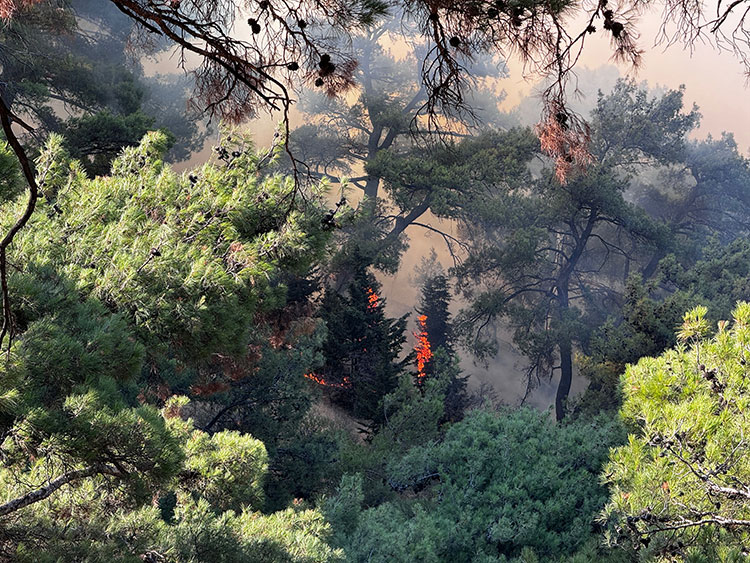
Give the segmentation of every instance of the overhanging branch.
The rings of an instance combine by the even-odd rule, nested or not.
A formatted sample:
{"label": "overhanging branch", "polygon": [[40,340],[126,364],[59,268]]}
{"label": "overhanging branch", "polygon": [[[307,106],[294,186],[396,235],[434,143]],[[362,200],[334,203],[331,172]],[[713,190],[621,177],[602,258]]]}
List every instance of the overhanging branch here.
{"label": "overhanging branch", "polygon": [[7,250],[16,235],[28,222],[36,206],[39,191],[29,159],[13,130],[12,125],[14,121],[24,124],[16,118],[0,95],[0,122],[7,141],[17,157],[29,187],[29,195],[25,209],[23,213],[12,226],[0,242],[0,286],[2,294],[3,316],[2,328],[0,332],[0,349],[5,338],[9,334],[9,348],[12,337],[12,319],[7,276]]}
{"label": "overhanging branch", "polygon": [[30,505],[43,500],[47,498],[60,488],[66,484],[99,474],[106,474],[121,477],[121,473],[115,468],[102,464],[95,464],[82,469],[72,470],[67,472],[52,480],[46,485],[0,505],[0,517],[10,514]]}

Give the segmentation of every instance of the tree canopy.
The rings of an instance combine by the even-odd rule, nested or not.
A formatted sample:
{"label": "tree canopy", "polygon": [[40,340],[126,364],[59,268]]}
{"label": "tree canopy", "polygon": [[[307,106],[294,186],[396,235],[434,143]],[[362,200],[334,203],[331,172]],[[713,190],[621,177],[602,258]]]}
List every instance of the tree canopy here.
{"label": "tree canopy", "polygon": [[745,433],[747,396],[746,372],[747,334],[750,306],[742,301],[733,312],[731,321],[720,321],[715,336],[706,337],[712,329],[706,319],[707,308],[699,307],[687,313],[678,335],[681,344],[656,358],[644,358],[627,369],[623,379],[624,400],[622,415],[632,430],[628,444],[614,450],[605,472],[613,492],[606,514],[618,524],[612,540],[629,536],[636,545],[654,554],[690,556],[699,554],[717,560],[733,560],[742,554],[747,537],[747,462]]}
{"label": "tree canopy", "polygon": [[[685,88],[668,89],[622,80],[598,96],[589,116],[576,115],[565,98],[581,51],[597,33],[610,40],[616,57],[639,63],[636,16],[651,3],[502,1],[181,0],[0,0],[0,310],[0,559],[13,561],[280,562],[511,562],[739,561],[747,558],[750,497],[745,421],[750,303],[750,163],[730,132],[698,139],[699,108],[684,105]],[[719,4],[718,20],[703,19],[704,7],[674,0],[664,16],[689,43],[709,34],[744,53],[744,19],[726,36],[747,3]],[[520,113],[500,113],[498,81],[514,54],[542,79],[541,122],[534,128],[520,126]],[[282,122],[269,146],[258,150],[239,123],[266,108]],[[414,278],[405,270],[406,229],[434,234],[444,253],[428,248]],[[180,163],[215,130],[195,120],[197,114],[222,118],[211,157]],[[170,54],[189,75],[179,81],[153,74],[154,61]],[[290,131],[296,97],[304,125]]]}

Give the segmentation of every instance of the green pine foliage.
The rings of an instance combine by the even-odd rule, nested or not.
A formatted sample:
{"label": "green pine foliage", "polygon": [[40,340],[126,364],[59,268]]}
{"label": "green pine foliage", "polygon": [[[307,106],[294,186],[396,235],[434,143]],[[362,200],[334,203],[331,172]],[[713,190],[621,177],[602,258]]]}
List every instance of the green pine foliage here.
{"label": "green pine foliage", "polygon": [[12,18],[0,31],[0,42],[5,47],[0,55],[0,79],[4,84],[4,100],[29,123],[33,123],[38,132],[25,140],[36,150],[41,149],[39,141],[51,133],[63,135],[68,149],[90,176],[107,174],[112,162],[124,147],[137,146],[143,136],[151,129],[170,129],[170,160],[186,159],[192,150],[199,149],[206,136],[206,130],[199,129],[195,117],[186,112],[187,88],[180,88],[179,81],[162,77],[147,78],[139,61],[127,54],[132,22],[113,5],[89,0],[75,0],[63,3],[44,1],[27,6],[22,16]]}
{"label": "green pine foliage", "polygon": [[631,432],[627,444],[614,450],[604,473],[612,491],[605,515],[612,521],[611,541],[631,543],[658,560],[717,561],[737,561],[745,550],[748,520],[747,485],[750,481],[749,451],[744,436],[748,430],[746,413],[750,398],[747,373],[750,315],[750,305],[745,302],[736,305],[731,322],[720,321],[717,334],[709,338],[705,306],[686,313],[680,333],[681,344],[657,357],[647,357],[628,367],[623,378],[624,402],[621,413]]}
{"label": "green pine foliage", "polygon": [[[111,176],[88,180],[75,161],[69,162],[58,138],[53,137],[40,161],[40,168],[63,169],[67,174],[45,174],[43,184],[55,203],[36,215],[19,241],[14,259],[25,263],[59,265],[59,271],[81,293],[98,299],[111,311],[129,317],[139,338],[154,353],[170,351],[180,359],[195,360],[217,352],[240,353],[262,295],[267,309],[283,303],[283,287],[271,281],[278,267],[303,272],[319,253],[327,237],[316,213],[307,214],[295,206],[293,182],[279,176],[258,179],[254,172],[258,159],[249,143],[237,136],[226,144],[236,155],[229,163],[207,164],[190,173],[177,175],[160,160],[168,144],[162,133],[149,133],[138,147],[127,149],[113,164]],[[21,312],[30,323],[44,313],[39,305],[28,305]],[[19,275],[17,284],[24,285],[25,276]],[[21,297],[19,303],[34,301]]]}
{"label": "green pine foliage", "polygon": [[[106,409],[85,398],[70,400],[70,418],[75,425],[88,424],[94,434],[87,437],[92,446],[108,435],[114,448],[130,443],[142,458],[142,466],[130,460],[137,452],[115,451],[111,463],[129,471],[117,483],[107,473],[71,483],[65,490],[4,518],[0,532],[0,547],[4,558],[21,562],[85,561],[90,562],[136,562],[145,560],[192,562],[238,562],[242,561],[311,563],[340,561],[342,554],[326,545],[330,529],[319,512],[299,507],[267,515],[256,512],[262,504],[262,484],[266,471],[267,457],[263,443],[249,436],[227,431],[209,435],[194,428],[191,421],[181,420],[178,412],[188,401],[174,397],[160,413],[151,407],[119,410],[110,420]],[[45,484],[50,476],[69,468],[70,461],[59,455],[53,458],[47,454],[22,473],[6,460],[0,474],[4,500]],[[7,439],[2,448],[13,455]]]}
{"label": "green pine foliage", "polygon": [[[123,147],[136,146],[145,134],[154,128],[155,119],[139,110],[124,115],[119,115],[105,109],[94,114],[71,118],[65,124],[63,135],[73,158],[79,159],[88,174],[92,176],[108,174],[113,160],[119,155]],[[174,145],[175,137],[169,131],[163,130],[168,139],[167,149]]]}
{"label": "green pine foliage", "polygon": [[0,205],[14,199],[25,187],[17,161],[10,147],[5,143],[0,143]]}
{"label": "green pine foliage", "polygon": [[[410,448],[440,440],[447,429],[445,412],[447,401],[455,375],[455,365],[440,352],[435,374],[418,390],[409,374],[400,376],[398,387],[382,399],[382,407],[386,421],[365,443],[351,438],[340,440],[336,467],[343,483],[352,475],[362,475],[361,491],[365,505],[372,506],[397,498],[396,493],[405,489],[389,478],[387,468],[389,464],[397,462]],[[340,526],[347,527],[346,522],[333,522],[336,533],[340,535]]]}
{"label": "green pine foliage", "polygon": [[[319,513],[301,506],[264,516],[266,476],[271,462],[264,444],[245,431],[251,425],[282,442],[295,432],[310,405],[302,373],[316,362],[322,333],[309,313],[295,316],[289,308],[305,309],[286,300],[286,281],[306,274],[329,240],[317,192],[300,194],[291,179],[260,175],[259,160],[246,137],[227,133],[226,154],[196,170],[177,175],[161,161],[169,140],[156,131],[115,160],[110,175],[90,180],[76,161],[69,160],[60,137],[52,136],[36,164],[43,197],[28,227],[17,236],[9,256],[14,336],[0,366],[1,504],[59,482],[48,494],[1,517],[0,557],[23,561],[335,561],[341,556],[325,543],[330,530]],[[208,401],[210,415],[231,405],[233,415],[250,407],[255,409],[256,425],[241,417],[238,431],[217,424],[212,435],[196,428],[187,412],[202,412]],[[212,383],[245,382],[256,372],[264,393],[240,383],[207,401],[205,389]],[[237,397],[269,396],[269,377],[279,383],[278,396],[262,404],[236,402]],[[169,395],[179,387],[202,395],[198,410]],[[4,204],[1,221],[6,228],[24,205],[23,197]],[[150,401],[165,405],[161,412]]]}
{"label": "green pine foliage", "polygon": [[[326,213],[326,184],[310,186],[271,171],[283,149],[258,155],[246,134],[223,130],[211,161],[179,174],[164,162],[175,139],[147,114],[144,85],[108,52],[98,62],[76,27],[83,19],[110,31],[109,45],[122,40],[123,28],[104,26],[108,9],[93,0],[76,0],[80,16],[41,2],[0,30],[0,74],[11,77],[2,94],[14,108],[25,106],[43,131],[55,130],[34,161],[40,193],[35,213],[7,251],[11,327],[0,354],[0,561],[55,562],[507,562],[741,561],[746,558],[750,520],[750,453],[745,440],[750,339],[750,247],[745,237],[750,165],[730,135],[698,142],[686,140],[700,116],[684,109],[682,88],[653,97],[632,82],[619,82],[611,95],[601,95],[592,117],[591,148],[598,160],[561,185],[547,168],[531,129],[492,131],[424,151],[404,139],[409,116],[425,92],[411,89],[409,67],[386,56],[379,29],[359,44],[392,74],[352,103],[329,101],[314,112],[340,111],[324,130],[302,127],[297,140],[319,178],[365,165],[365,176],[351,180],[366,196],[356,210],[343,197]],[[404,230],[427,212],[461,225],[443,240],[466,253],[448,275],[431,270],[416,308],[432,355],[414,384],[414,355],[405,344],[406,317],[390,318],[372,267],[395,272],[405,245]],[[459,342],[481,356],[494,352],[503,321],[530,362],[528,383],[560,370],[554,414],[525,409],[472,410],[457,350]],[[6,232],[26,206],[25,184],[12,149],[0,143],[0,230]],[[53,56],[38,61],[17,47],[41,28]],[[366,0],[351,6],[363,23],[373,22],[386,5]],[[461,292],[467,306],[454,322],[450,315],[451,285]],[[75,106],[75,116],[63,120],[48,103],[58,97]],[[581,398],[570,400],[574,372],[591,382]],[[340,227],[340,251],[331,253],[332,234]],[[55,48],[64,43],[77,54],[60,56]]]}
{"label": "green pine foliage", "polygon": [[[616,410],[620,408],[619,377],[628,363],[636,363],[641,357],[658,355],[677,344],[674,328],[680,324],[684,311],[703,303],[708,306],[708,320],[712,323],[729,318],[737,302],[750,299],[750,246],[745,238],[739,238],[726,245],[719,244],[716,239],[703,250],[703,257],[692,265],[684,266],[673,253],[661,260],[657,276],[645,282],[641,276],[632,276],[628,279],[623,296],[624,301],[618,319],[612,316],[594,331],[589,341],[588,355],[579,357],[580,372],[591,382],[576,408],[578,412],[596,412],[602,410]],[[665,293],[664,286],[674,288],[672,293]]]}
{"label": "green pine foliage", "polygon": [[351,561],[527,561],[534,557],[541,561],[562,561],[582,550],[592,555],[591,561],[603,561],[618,554],[598,552],[595,547],[594,520],[608,498],[607,491],[599,482],[599,473],[607,457],[610,445],[622,441],[622,431],[617,422],[601,418],[594,421],[555,425],[546,414],[523,409],[499,413],[475,411],[448,429],[443,439],[423,442],[387,464],[387,478],[392,487],[402,491],[413,491],[410,496],[365,509],[356,516],[354,507],[362,504],[363,479],[343,479],[338,494],[329,501],[327,513],[341,536],[336,536]]}

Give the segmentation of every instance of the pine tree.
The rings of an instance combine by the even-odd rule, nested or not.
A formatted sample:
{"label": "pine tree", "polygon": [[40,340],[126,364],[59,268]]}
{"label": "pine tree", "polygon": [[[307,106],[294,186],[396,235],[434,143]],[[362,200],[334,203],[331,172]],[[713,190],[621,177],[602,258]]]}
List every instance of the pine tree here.
{"label": "pine tree", "polygon": [[308,376],[330,389],[334,400],[349,410],[353,416],[366,421],[366,428],[380,427],[384,419],[380,403],[383,397],[394,390],[409,358],[398,360],[405,339],[406,316],[396,319],[388,318],[385,313],[385,302],[380,296],[381,284],[362,266],[344,292],[340,293],[329,288],[322,304],[321,315],[328,327],[328,335],[323,348],[326,360],[319,373]]}
{"label": "pine tree", "polygon": [[[161,133],[149,133],[139,146],[123,150],[108,176],[90,180],[67,154],[60,137],[52,135],[36,164],[44,194],[27,228],[14,241],[10,262],[17,265],[9,275],[14,335],[0,362],[0,491],[0,561],[163,561],[166,553],[180,561],[208,560],[200,553],[211,553],[211,561],[337,560],[340,556],[325,545],[326,527],[319,512],[291,510],[262,517],[257,511],[267,507],[262,490],[269,463],[277,473],[279,465],[257,436],[289,436],[290,420],[298,424],[309,403],[301,374],[314,362],[323,333],[302,307],[287,300],[284,280],[307,273],[330,237],[320,221],[324,214],[313,191],[300,198],[292,179],[260,175],[259,160],[248,139],[235,133],[222,139],[218,160],[179,175],[162,162],[168,139]],[[0,227],[15,219],[24,198],[13,198],[17,176],[0,149],[0,168],[10,172],[0,184]],[[208,433],[182,418],[207,412],[217,420]],[[186,399],[170,398],[178,390],[199,397],[189,414]]]}
{"label": "pine tree", "polygon": [[750,448],[746,437],[750,429],[747,416],[748,392],[748,351],[750,344],[750,304],[740,301],[732,314],[732,320],[719,320],[714,336],[706,336],[714,330],[706,307],[699,306],[686,313],[677,332],[678,345],[656,357],[645,357],[627,367],[621,381],[624,399],[620,415],[631,432],[625,444],[610,451],[610,461],[601,472],[610,488],[610,501],[603,515],[611,525],[608,541],[625,545],[641,545],[641,560],[668,554],[681,561],[740,561],[746,559],[750,511],[747,503],[750,480]]}
{"label": "pine tree", "polygon": [[[430,345],[433,351],[441,346],[447,354],[452,355],[456,352],[453,347],[454,339],[449,309],[450,301],[450,286],[447,278],[444,274],[440,273],[427,278],[422,287],[419,305],[416,310],[419,315],[425,315],[425,329],[428,335]],[[434,369],[430,361],[425,369],[428,374]]]}
{"label": "pine tree", "polygon": [[444,373],[448,380],[445,396],[444,420],[456,421],[461,419],[468,400],[466,377],[461,375],[454,346],[453,329],[449,312],[450,298],[450,286],[447,277],[441,272],[428,277],[423,284],[418,308],[420,331],[418,335],[417,355],[423,357],[423,365],[418,364],[417,386],[422,388],[426,379],[434,377],[440,373]]}

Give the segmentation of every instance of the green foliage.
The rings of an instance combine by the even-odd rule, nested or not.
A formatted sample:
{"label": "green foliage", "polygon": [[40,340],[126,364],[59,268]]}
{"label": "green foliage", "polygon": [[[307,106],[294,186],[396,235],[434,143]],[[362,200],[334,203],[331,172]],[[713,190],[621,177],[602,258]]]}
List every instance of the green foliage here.
{"label": "green foliage", "polygon": [[[417,21],[408,18],[398,23],[392,19],[362,33],[355,33],[350,46],[358,63],[355,75],[362,90],[356,98],[332,98],[319,94],[307,95],[300,104],[309,121],[291,132],[290,139],[294,152],[309,165],[315,175],[359,190],[363,197],[360,212],[340,236],[342,249],[330,266],[335,271],[350,271],[361,257],[384,273],[394,273],[407,246],[406,230],[409,226],[422,227],[428,210],[436,214],[444,213],[446,203],[462,190],[464,180],[457,174],[448,177],[450,170],[434,163],[441,160],[454,160],[453,148],[437,143],[415,143],[412,135],[414,125],[424,126],[419,114],[426,106],[429,94],[417,78],[421,73],[422,56],[428,46],[419,36]],[[505,94],[476,83],[479,90],[465,93],[464,103],[479,109],[485,125],[507,124],[497,109]],[[504,73],[504,67],[497,59],[488,55],[465,61],[466,69],[475,76],[497,76]],[[396,57],[392,50],[391,41],[405,32],[410,38]],[[433,125],[445,118],[440,130],[450,137],[448,124],[454,116],[434,120]],[[433,110],[440,112],[444,109],[437,106]],[[364,163],[364,174],[358,175]],[[394,10],[404,9],[393,5]]]}
{"label": "green foliage", "polygon": [[[111,310],[131,318],[139,339],[146,343],[152,354],[170,350],[181,358],[203,358],[218,351],[237,353],[242,350],[261,294],[268,308],[283,302],[283,290],[269,282],[277,268],[304,271],[319,252],[327,237],[315,212],[307,214],[300,209],[277,204],[293,195],[291,180],[273,176],[259,180],[251,173],[258,160],[247,140],[236,139],[228,145],[239,154],[230,165],[208,164],[190,174],[178,175],[163,165],[161,158],[169,142],[162,133],[149,133],[138,147],[128,148],[113,164],[111,176],[89,181],[72,162],[67,177],[45,181],[59,212],[46,216],[37,214],[20,240],[15,259],[38,264],[56,264],[78,291],[101,300]],[[65,165],[67,158],[58,143],[49,145],[56,162]],[[39,318],[32,305],[21,312],[28,319]]]}
{"label": "green foliage", "polygon": [[345,544],[347,536],[351,535],[357,528],[362,505],[364,499],[362,474],[344,475],[341,480],[334,495],[324,501],[324,512],[327,519],[331,524],[334,531],[331,543],[339,546]]}
{"label": "green foliage", "polygon": [[262,443],[248,435],[230,431],[225,431],[210,436],[204,433],[195,433],[186,445],[187,460],[186,470],[197,474],[190,487],[191,493],[200,495],[212,506],[222,510],[239,510],[243,505],[259,509],[263,506],[263,486],[262,479],[267,470],[267,457],[265,448]]}
{"label": "green foliage", "polygon": [[[453,354],[453,333],[450,316],[449,307],[451,299],[448,277],[443,274],[437,274],[426,279],[422,285],[419,303],[416,310],[419,315],[426,315],[425,326],[429,341],[433,350],[441,347],[449,354]],[[427,372],[432,368],[428,363]]]}
{"label": "green foliage", "polygon": [[601,411],[615,412],[621,407],[620,377],[628,363],[634,363],[644,356],[659,354],[676,343],[674,329],[678,324],[684,310],[696,301],[686,292],[679,291],[670,295],[659,291],[662,278],[657,277],[644,284],[641,277],[633,275],[627,280],[621,310],[614,314],[593,331],[587,343],[587,355],[578,354],[577,361],[581,376],[589,380],[589,384],[575,407],[576,412],[594,414]]}
{"label": "green foliage", "polygon": [[682,324],[676,334],[678,341],[685,343],[692,343],[697,341],[708,334],[709,328],[706,318],[705,318],[708,311],[707,307],[703,306],[698,306],[684,314]]}
{"label": "green foliage", "polygon": [[621,413],[632,431],[627,444],[614,450],[604,473],[612,491],[606,514],[616,526],[610,540],[621,541],[628,537],[647,552],[666,558],[672,555],[695,561],[711,560],[732,561],[747,540],[747,484],[750,480],[750,467],[745,435],[748,431],[745,413],[749,403],[747,369],[750,317],[750,304],[738,303],[733,314],[733,323],[721,322],[714,338],[704,338],[706,307],[687,312],[681,332],[689,339],[690,347],[681,345],[654,358],[644,358],[626,370],[623,380],[625,399]]}
{"label": "green foliage", "polygon": [[[452,383],[456,376],[454,364],[440,352],[434,374],[420,389],[415,386],[411,377],[405,374],[399,378],[398,388],[383,398],[382,407],[386,421],[370,438],[369,442],[363,444],[360,440],[340,439],[339,452],[337,457],[339,474],[343,474],[342,485],[350,475],[362,475],[360,491],[366,506],[373,506],[395,498],[394,490],[403,490],[389,476],[387,468],[399,460],[410,448],[436,442],[444,435],[447,399],[450,395]],[[340,529],[334,526],[336,532],[340,537]]]}
{"label": "green foliage", "polygon": [[[164,400],[173,387],[209,399],[213,414],[232,404],[228,416],[237,428],[268,440],[274,457],[282,444],[289,447],[311,402],[302,374],[321,359],[316,355],[324,333],[299,308],[287,325],[267,318],[285,304],[285,280],[307,271],[327,240],[313,196],[300,208],[289,199],[295,190],[289,181],[275,177],[256,180],[256,158],[246,140],[240,138],[230,147],[244,151],[230,163],[208,165],[179,177],[159,161],[168,141],[156,132],[116,160],[113,175],[90,181],[66,155],[59,137],[52,137],[37,164],[47,199],[27,230],[17,238],[10,261],[26,265],[10,273],[17,337],[0,372],[3,387],[0,420],[4,432],[17,424],[34,424],[35,431],[27,448],[41,448],[49,437],[65,439],[69,460],[111,459],[107,452],[133,444],[126,435],[101,424],[102,435],[82,423],[71,424],[64,406],[73,394],[108,393],[100,408],[116,418],[126,405],[139,401]],[[288,465],[274,458],[274,475],[287,474]],[[223,495],[228,506],[244,493],[236,491]],[[284,335],[274,347],[267,343],[276,330]],[[260,353],[251,361],[246,356],[250,343]],[[8,204],[5,222],[18,212]],[[277,201],[289,201],[289,207],[278,206]]]}
{"label": "green foliage", "polygon": [[4,204],[8,201],[15,199],[25,188],[25,182],[21,174],[17,159],[9,146],[5,143],[0,143],[0,205]]}
{"label": "green foliage", "polygon": [[[422,286],[419,304],[416,310],[419,316],[419,328],[424,327],[432,355],[424,367],[424,373],[427,378],[434,376],[438,371],[451,371],[445,397],[445,419],[453,421],[460,420],[468,402],[466,377],[461,376],[460,369],[457,364],[457,358],[454,348],[454,340],[453,329],[449,311],[450,299],[450,288],[447,276],[441,273],[426,277]],[[427,317],[422,321],[422,316]]]}
{"label": "green foliage", "polygon": [[[0,372],[0,427],[2,431],[0,478],[5,503],[61,479],[49,497],[12,511],[1,520],[0,543],[1,556],[23,561],[139,561],[143,560],[216,561],[337,561],[341,556],[325,544],[329,531],[319,512],[296,508],[264,516],[256,512],[265,506],[264,486],[270,461],[264,444],[246,433],[224,430],[209,435],[178,416],[208,408],[211,415],[229,403],[233,420],[275,436],[275,450],[296,431],[310,403],[302,373],[320,360],[317,353],[323,334],[306,309],[304,294],[298,303],[286,302],[286,284],[306,274],[327,243],[317,192],[299,196],[291,180],[272,175],[259,179],[258,160],[248,140],[234,133],[224,160],[178,176],[161,161],[170,140],[162,133],[149,133],[138,146],[127,149],[114,161],[111,175],[90,180],[67,154],[60,137],[52,136],[36,163],[44,196],[28,228],[15,239],[9,261],[25,265],[10,272],[15,335]],[[195,407],[172,397],[167,383],[208,398],[210,383],[218,381],[223,392]],[[1,221],[8,225],[24,202],[5,202]],[[161,414],[149,401],[167,401]]]}
{"label": "green foliage", "polygon": [[[124,147],[136,146],[149,130],[153,129],[154,119],[146,115],[139,110],[125,115],[115,115],[106,109],[95,114],[72,118],[66,122],[63,134],[72,157],[80,160],[89,175],[94,176],[107,174],[114,159]],[[170,138],[170,147],[174,142],[174,136],[167,131],[163,131]]]}
{"label": "green foliage", "polygon": [[736,303],[750,298],[750,285],[748,281],[750,274],[750,244],[746,238],[740,237],[725,246],[714,240],[705,247],[700,260],[687,266],[680,265],[674,255],[667,256],[660,264],[660,268],[666,281],[675,285],[677,289],[676,295],[680,295],[693,306],[698,303],[704,303],[708,305],[710,318],[716,320],[729,318]]}
{"label": "green foliage", "polygon": [[[112,450],[111,464],[129,470],[122,483],[150,476],[147,488],[121,487],[108,475],[100,475],[69,484],[66,490],[6,517],[0,532],[0,545],[4,555],[21,562],[85,561],[96,562],[114,561],[133,562],[151,558],[191,562],[223,561],[228,562],[251,561],[303,563],[339,561],[342,554],[328,547],[329,528],[318,511],[290,509],[265,516],[254,511],[260,502],[262,481],[266,470],[266,454],[263,444],[249,436],[231,432],[220,432],[209,436],[176,416],[188,401],[173,398],[161,414],[150,407],[120,410],[109,422],[105,408],[98,406],[95,411],[97,431],[111,437],[111,449],[131,444],[135,451]],[[6,498],[17,496],[23,491],[41,486],[52,475],[65,470],[68,461],[46,457],[21,473],[6,459],[0,478]],[[157,508],[147,506],[155,499],[165,499],[176,498],[168,520]],[[91,410],[85,399],[70,401],[74,422]],[[161,435],[144,434],[145,425],[161,428]],[[131,459],[138,454],[152,466],[137,466]],[[36,530],[33,536],[23,532],[30,529]],[[98,445],[91,441],[92,451]]]}
{"label": "green foliage", "polygon": [[[606,490],[598,482],[598,474],[607,456],[609,445],[621,441],[621,431],[616,422],[601,419],[555,426],[545,414],[524,409],[515,412],[495,413],[475,411],[449,428],[443,439],[415,447],[388,464],[388,482],[398,490],[423,491],[410,502],[390,502],[362,511],[354,532],[346,532],[345,550],[350,561],[486,561],[525,560],[531,549],[542,561],[573,554],[592,539],[593,520],[607,499]],[[341,513],[351,514],[352,506],[361,501],[360,480],[343,481],[338,497],[328,503],[335,529]]]}
{"label": "green foliage", "polygon": [[[743,237],[724,246],[715,239],[703,251],[703,257],[692,265],[679,261],[675,255],[671,254],[662,259],[656,276],[645,282],[638,276],[631,276],[626,285],[620,319],[613,315],[593,332],[587,347],[588,356],[580,365],[582,374],[591,381],[577,409],[615,409],[620,407],[616,400],[620,374],[624,372],[626,364],[637,362],[641,357],[658,355],[676,344],[675,327],[680,325],[684,312],[702,303],[707,304],[707,310],[702,321],[697,320],[690,327],[691,334],[706,332],[706,325],[729,317],[736,302],[750,299],[748,280],[750,273],[750,246]],[[673,291],[664,292],[667,286]]]}
{"label": "green foliage", "polygon": [[[745,219],[750,208],[750,161],[738,151],[736,142],[731,134],[723,133],[720,139],[709,137],[705,140],[686,143],[681,160],[682,166],[671,166],[661,169],[653,178],[640,180],[634,190],[636,201],[652,215],[667,224],[672,232],[672,236],[659,258],[669,250],[677,255],[681,264],[691,265],[704,257],[704,251],[717,246],[716,241],[726,245],[738,237],[748,234]],[[652,268],[657,263],[652,261]]]}
{"label": "green foliage", "polygon": [[617,161],[624,164],[644,156],[663,163],[678,162],[684,158],[684,151],[686,144],[686,135],[698,125],[700,117],[696,105],[687,113],[682,113],[683,109],[684,85],[676,90],[670,90],[659,96],[650,97],[648,91],[640,86],[633,80],[618,80],[612,92],[605,95],[600,91],[596,109],[592,115],[594,152],[610,161]]}
{"label": "green foliage", "polygon": [[[486,215],[487,208],[480,205],[479,195],[485,194],[486,183],[493,182],[504,185],[520,186],[530,178],[526,165],[538,148],[538,141],[529,129],[514,129],[504,132],[488,132],[475,138],[469,138],[460,143],[430,152],[430,158],[425,158],[424,151],[416,149],[404,154],[387,151],[382,152],[368,164],[368,172],[382,178],[390,197],[399,205],[406,207],[415,196],[430,194],[430,209],[438,216],[453,217],[460,206],[471,205],[471,212]],[[493,205],[492,210],[503,211],[499,205]],[[481,187],[474,179],[484,183]]]}
{"label": "green foliage", "polygon": [[408,359],[399,360],[405,332],[406,317],[392,319],[385,317],[385,303],[380,295],[381,285],[361,264],[344,292],[340,293],[331,288],[327,290],[320,312],[321,317],[327,324],[327,337],[323,346],[326,361],[318,372],[326,383],[333,386],[332,395],[336,401],[347,408],[354,417],[363,420],[368,428],[376,428],[385,422],[381,399],[396,388],[398,381]]}

